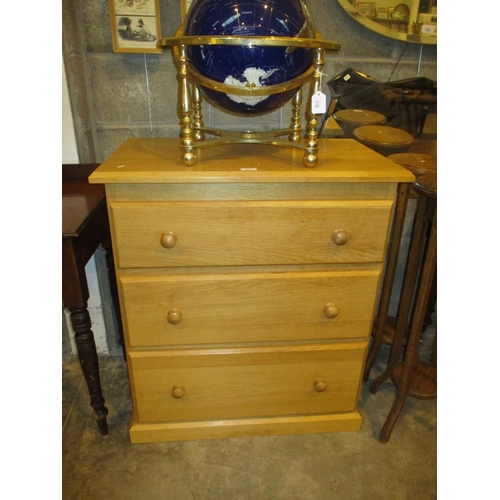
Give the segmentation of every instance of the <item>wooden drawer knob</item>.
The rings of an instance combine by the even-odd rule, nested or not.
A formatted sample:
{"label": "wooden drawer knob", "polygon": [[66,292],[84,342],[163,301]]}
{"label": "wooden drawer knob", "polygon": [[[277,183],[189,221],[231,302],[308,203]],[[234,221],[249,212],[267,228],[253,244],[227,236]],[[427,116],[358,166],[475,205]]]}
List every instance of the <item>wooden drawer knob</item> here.
{"label": "wooden drawer knob", "polygon": [[324,309],[324,313],[327,318],[330,319],[336,318],[339,312],[337,307],[333,303],[329,303],[325,305]]}
{"label": "wooden drawer knob", "polygon": [[336,245],[341,246],[347,243],[349,236],[347,232],[343,229],[336,229],[332,235],[333,240]]}
{"label": "wooden drawer knob", "polygon": [[167,320],[170,324],[175,325],[179,324],[181,322],[182,318],[182,312],[178,309],[173,309],[167,312]]}
{"label": "wooden drawer knob", "polygon": [[320,378],[319,378],[315,380],[314,385],[314,389],[318,392],[322,392],[326,391],[327,387],[326,381],[324,379]]}
{"label": "wooden drawer knob", "polygon": [[160,242],[163,247],[167,249],[171,249],[175,246],[177,241],[177,237],[175,233],[170,231],[171,232],[166,232],[161,235]]}
{"label": "wooden drawer knob", "polygon": [[171,394],[173,398],[178,399],[180,399],[184,397],[185,393],[185,388],[181,385],[175,385],[172,389],[172,390]]}

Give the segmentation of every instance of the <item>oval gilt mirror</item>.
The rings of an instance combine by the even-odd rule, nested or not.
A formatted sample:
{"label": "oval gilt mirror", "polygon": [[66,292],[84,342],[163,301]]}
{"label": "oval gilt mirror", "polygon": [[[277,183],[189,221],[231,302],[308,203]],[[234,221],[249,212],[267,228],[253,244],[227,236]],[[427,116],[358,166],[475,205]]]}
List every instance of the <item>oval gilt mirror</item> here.
{"label": "oval gilt mirror", "polygon": [[436,45],[437,41],[437,0],[390,0],[378,0],[369,2],[357,0],[336,0],[347,14],[356,21],[372,31],[387,37],[410,43]]}

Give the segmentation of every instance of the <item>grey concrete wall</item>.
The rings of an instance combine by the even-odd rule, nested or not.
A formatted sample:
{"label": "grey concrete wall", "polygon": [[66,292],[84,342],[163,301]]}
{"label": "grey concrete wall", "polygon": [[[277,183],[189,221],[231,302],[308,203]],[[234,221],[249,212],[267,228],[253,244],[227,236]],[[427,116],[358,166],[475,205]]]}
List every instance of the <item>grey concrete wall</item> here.
{"label": "grey concrete wall", "polygon": [[[175,67],[169,49],[160,54],[126,54],[113,52],[108,3],[102,0],[63,0],[63,52],[74,119],[80,162],[102,162],[126,139],[132,137],[177,137],[179,133],[179,120],[177,114],[177,84]],[[308,5],[317,28],[325,39],[339,42],[342,47],[338,54],[327,54],[324,72],[328,75],[323,78],[323,91],[329,96],[327,81],[348,67],[362,71],[381,81],[416,77],[421,56],[420,75],[437,81],[437,47],[408,44],[387,38],[368,30],[351,19],[334,0],[309,0]],[[241,128],[243,119],[246,127],[265,129],[282,127],[288,125],[290,113],[288,106],[267,115],[250,119],[230,115],[203,104],[204,124],[224,128]],[[173,36],[180,24],[180,0],[160,0],[161,32],[162,37]]]}

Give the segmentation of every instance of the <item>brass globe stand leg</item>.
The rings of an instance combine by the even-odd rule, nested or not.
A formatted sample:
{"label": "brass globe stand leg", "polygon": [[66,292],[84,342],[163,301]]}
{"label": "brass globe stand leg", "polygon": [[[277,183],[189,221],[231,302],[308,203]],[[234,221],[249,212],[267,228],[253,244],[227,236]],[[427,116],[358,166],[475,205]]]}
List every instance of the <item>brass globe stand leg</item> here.
{"label": "brass globe stand leg", "polygon": [[203,131],[204,124],[202,119],[201,108],[201,95],[199,90],[197,86],[193,84],[193,95],[192,97],[194,114],[193,118],[194,138],[197,141],[202,141],[205,139],[205,135]]}
{"label": "brass globe stand leg", "polygon": [[195,164],[196,160],[196,156],[194,152],[194,143],[193,130],[191,126],[192,120],[191,121],[192,108],[189,89],[188,78],[188,67],[187,46],[183,44],[180,47],[180,57],[179,61],[180,65],[178,73],[180,80],[180,98],[181,108],[180,112],[181,116],[181,148],[183,152],[182,159],[183,163],[187,166],[191,166]]}
{"label": "brass globe stand leg", "polygon": [[314,94],[320,90],[320,79],[324,62],[323,55],[325,51],[321,48],[317,48],[315,53],[314,72],[312,82],[310,88],[310,92],[307,109],[310,118],[308,122],[307,131],[306,154],[304,155],[303,162],[306,167],[311,168],[316,167],[318,160],[318,150],[319,150],[317,138],[318,138],[318,120],[312,112],[312,99]]}
{"label": "brass globe stand leg", "polygon": [[301,143],[301,118],[300,113],[302,102],[302,89],[300,88],[297,92],[292,99],[292,109],[291,128],[293,131],[289,136],[289,141],[296,143]]}

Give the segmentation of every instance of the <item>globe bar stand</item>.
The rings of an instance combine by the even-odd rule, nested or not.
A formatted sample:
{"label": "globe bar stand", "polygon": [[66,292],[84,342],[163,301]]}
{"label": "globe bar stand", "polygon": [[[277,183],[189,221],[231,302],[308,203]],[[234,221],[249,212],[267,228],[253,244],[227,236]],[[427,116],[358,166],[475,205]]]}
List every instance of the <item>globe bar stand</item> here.
{"label": "globe bar stand", "polygon": [[[315,167],[318,161],[318,115],[313,114],[311,109],[313,95],[320,90],[320,79],[324,62],[324,50],[340,51],[339,43],[319,39],[279,37],[189,36],[182,36],[182,26],[175,37],[163,38],[157,43],[161,47],[172,47],[179,84],[179,96],[182,161],[185,166],[192,166],[197,162],[196,149],[227,144],[262,144],[303,149],[305,153],[303,159],[304,166],[311,168]],[[301,75],[284,83],[260,87],[250,84],[244,87],[229,85],[206,78],[189,64],[188,49],[190,45],[230,45],[250,47],[269,46],[279,46],[292,48],[309,48],[315,50],[314,61],[310,68]],[[199,86],[234,95],[251,97],[274,94],[297,89],[291,100],[292,108],[291,124],[289,128],[272,131],[252,131],[240,132],[204,127],[201,110],[201,95]],[[311,81],[306,111],[306,132],[303,140],[300,113],[302,105],[302,86]],[[214,136],[208,140],[207,135]]]}

